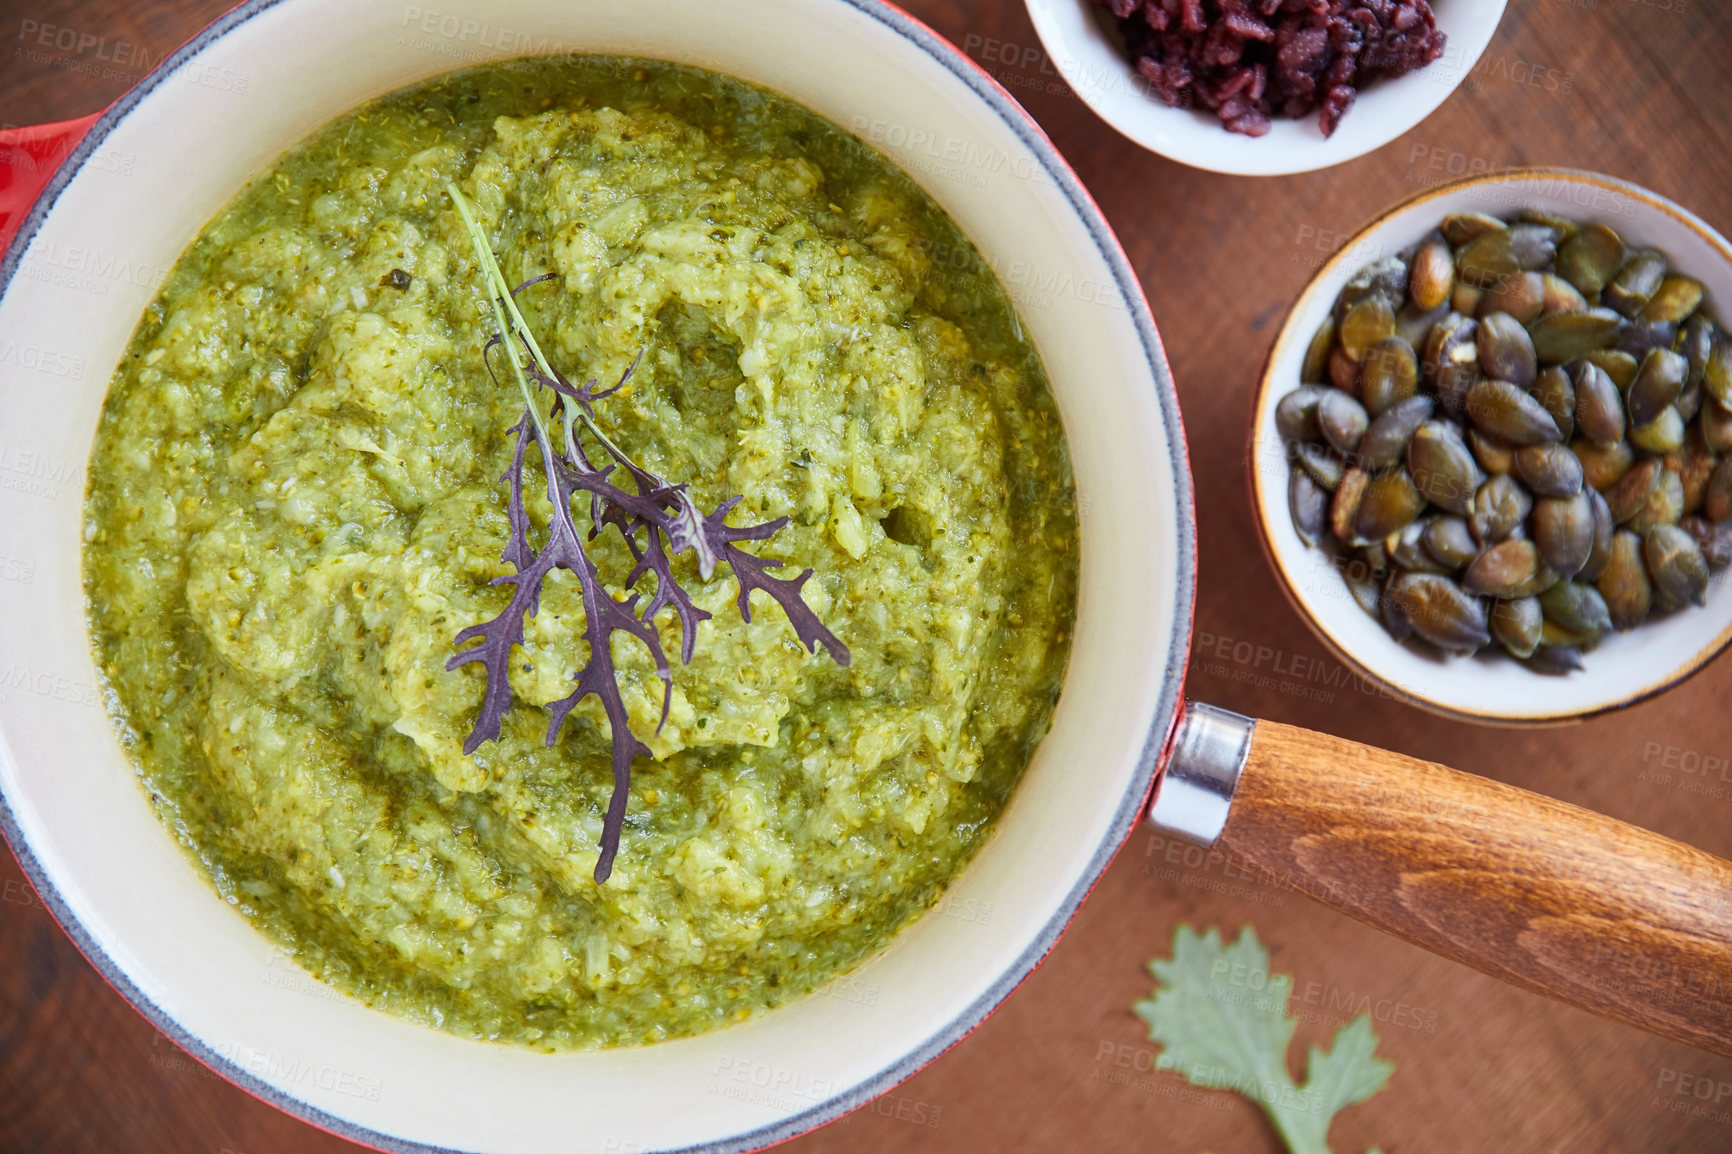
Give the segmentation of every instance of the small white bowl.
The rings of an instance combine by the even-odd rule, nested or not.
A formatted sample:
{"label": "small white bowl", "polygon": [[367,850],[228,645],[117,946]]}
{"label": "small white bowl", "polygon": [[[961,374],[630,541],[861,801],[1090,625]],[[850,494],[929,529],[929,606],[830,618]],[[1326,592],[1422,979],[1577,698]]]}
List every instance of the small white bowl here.
{"label": "small white bowl", "polygon": [[1427,647],[1399,644],[1354,601],[1339,570],[1321,549],[1307,546],[1296,533],[1288,507],[1288,463],[1274,420],[1279,399],[1297,385],[1306,346],[1349,278],[1366,265],[1413,245],[1450,213],[1477,211],[1504,216],[1522,208],[1548,209],[1579,220],[1604,222],[1630,242],[1658,248],[1677,271],[1699,278],[1706,287],[1705,305],[1722,321],[1732,297],[1732,245],[1699,218],[1663,197],[1612,177],[1568,170],[1522,169],[1469,178],[1424,192],[1377,217],[1340,249],[1302,292],[1275,340],[1255,400],[1250,457],[1252,495],[1266,551],[1290,599],[1310,626],[1350,667],[1414,704],[1445,715],[1486,723],[1539,724],[1577,720],[1636,703],[1677,684],[1709,663],[1732,639],[1732,593],[1723,573],[1714,575],[1706,605],[1656,617],[1632,632],[1611,634],[1583,658],[1585,669],[1562,676],[1538,675],[1491,647],[1477,656],[1440,657]]}
{"label": "small white bowl", "polygon": [[1314,113],[1302,119],[1274,118],[1269,133],[1257,139],[1226,131],[1212,111],[1169,108],[1156,97],[1125,55],[1112,15],[1089,0],[1024,0],[1037,33],[1051,60],[1078,97],[1120,133],[1147,149],[1196,168],[1235,175],[1279,175],[1317,170],[1351,160],[1386,144],[1424,120],[1466,79],[1499,25],[1507,0],[1433,0],[1437,26],[1448,37],[1443,55],[1428,66],[1397,79],[1376,81],[1361,91],[1331,137],[1323,136]]}

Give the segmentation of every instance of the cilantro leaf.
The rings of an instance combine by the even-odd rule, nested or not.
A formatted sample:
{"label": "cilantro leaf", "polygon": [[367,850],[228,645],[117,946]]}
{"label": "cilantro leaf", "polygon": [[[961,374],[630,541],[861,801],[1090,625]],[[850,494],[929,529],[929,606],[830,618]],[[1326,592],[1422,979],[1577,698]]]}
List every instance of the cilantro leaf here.
{"label": "cilantro leaf", "polygon": [[1330,1049],[1309,1048],[1305,1084],[1295,1085],[1285,1059],[1298,1021],[1285,1013],[1293,981],[1289,975],[1270,974],[1268,954],[1248,925],[1233,944],[1225,947],[1216,928],[1200,936],[1188,926],[1177,928],[1171,959],[1153,959],[1148,965],[1158,984],[1152,997],[1133,1006],[1163,1050],[1157,1068],[1175,1070],[1196,1086],[1236,1091],[1262,1107],[1291,1154],[1332,1154],[1326,1136],[1334,1115],[1346,1107],[1364,1101],[1383,1088],[1395,1066],[1375,1056],[1377,1040],[1368,1015],[1361,1015],[1337,1032]]}

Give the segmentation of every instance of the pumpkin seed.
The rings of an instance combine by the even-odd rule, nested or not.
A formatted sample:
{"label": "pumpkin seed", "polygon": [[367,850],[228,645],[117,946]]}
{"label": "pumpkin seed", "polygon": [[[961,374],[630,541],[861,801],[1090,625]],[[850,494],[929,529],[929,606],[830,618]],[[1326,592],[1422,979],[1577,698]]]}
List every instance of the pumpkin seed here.
{"label": "pumpkin seed", "polygon": [[1585,668],[1580,651],[1576,646],[1542,644],[1528,660],[1523,663],[1530,670],[1540,674],[1558,676],[1581,671]]}
{"label": "pumpkin seed", "polygon": [[1471,652],[1488,644],[1491,640],[1485,608],[1477,599],[1468,595],[1451,579],[1436,574],[1409,573],[1398,577],[1389,585],[1389,593],[1419,636],[1445,650]]}
{"label": "pumpkin seed", "polygon": [[[1589,303],[1575,287],[1563,278],[1551,273],[1540,273],[1542,292],[1541,314],[1588,309]],[[1531,323],[1532,318],[1527,318],[1523,323]]]}
{"label": "pumpkin seed", "polygon": [[1635,448],[1654,454],[1665,454],[1680,448],[1684,441],[1686,431],[1682,415],[1675,406],[1667,406],[1652,422],[1629,429],[1628,439]]}
{"label": "pumpkin seed", "polygon": [[1584,481],[1589,487],[1605,492],[1626,476],[1634,463],[1634,452],[1626,441],[1620,440],[1605,446],[1579,439],[1570,445],[1583,467]]}
{"label": "pumpkin seed", "polygon": [[1330,512],[1330,529],[1336,540],[1344,544],[1360,544],[1353,531],[1361,501],[1370,482],[1370,477],[1364,470],[1354,467],[1346,470],[1335,487]]}
{"label": "pumpkin seed", "polygon": [[1645,459],[1633,465],[1615,485],[1605,494],[1608,507],[1615,524],[1621,525],[1635,516],[1646,504],[1664,472],[1663,464],[1653,459]]}
{"label": "pumpkin seed", "polygon": [[1701,384],[1723,408],[1732,410],[1732,341],[1723,330],[1717,330],[1712,336],[1710,349],[1704,364]]}
{"label": "pumpkin seed", "polygon": [[1359,270],[1345,285],[1336,302],[1335,314],[1338,321],[1343,321],[1354,308],[1363,303],[1374,300],[1381,301],[1392,314],[1399,307],[1404,297],[1409,278],[1407,263],[1398,255],[1379,260]]}
{"label": "pumpkin seed", "polygon": [[1369,416],[1376,417],[1394,405],[1415,396],[1418,390],[1418,362],[1413,347],[1398,334],[1385,339],[1367,351],[1360,368],[1360,397]]}
{"label": "pumpkin seed", "polygon": [[1626,352],[1639,359],[1645,356],[1649,351],[1657,349],[1671,350],[1676,341],[1679,326],[1675,322],[1645,320],[1637,317],[1620,333],[1615,349]]}
{"label": "pumpkin seed", "polygon": [[1533,322],[1529,330],[1539,363],[1547,364],[1561,363],[1615,345],[1627,322],[1618,314],[1606,308],[1591,307],[1585,309],[1545,314]]}
{"label": "pumpkin seed", "polygon": [[1326,442],[1345,456],[1355,451],[1370,424],[1366,409],[1351,396],[1338,390],[1326,390],[1317,405],[1317,421]]}
{"label": "pumpkin seed", "polygon": [[1432,414],[1435,403],[1427,396],[1412,396],[1386,409],[1372,422],[1357,447],[1358,463],[1365,469],[1376,471],[1386,469],[1402,459],[1415,432]]}
{"label": "pumpkin seed", "polygon": [[1530,389],[1530,394],[1546,411],[1558,429],[1562,440],[1568,441],[1574,432],[1576,403],[1575,391],[1568,374],[1562,366],[1552,366],[1539,373]]}
{"label": "pumpkin seed", "polygon": [[1324,319],[1308,345],[1301,369],[1301,383],[1322,383],[1327,380],[1329,356],[1334,344],[1335,332],[1335,322],[1332,315]]}
{"label": "pumpkin seed", "polygon": [[1588,353],[1584,359],[1602,369],[1620,391],[1626,390],[1633,381],[1639,366],[1639,361],[1633,354],[1617,349],[1599,349]]}
{"label": "pumpkin seed", "polygon": [[1485,482],[1474,496],[1469,526],[1473,536],[1484,548],[1507,539],[1525,519],[1532,509],[1532,500],[1521,486],[1508,476],[1496,476]]}
{"label": "pumpkin seed", "polygon": [[1597,638],[1612,628],[1612,621],[1604,599],[1594,585],[1572,581],[1561,581],[1539,596],[1538,600],[1545,618],[1578,638],[1585,637]]}
{"label": "pumpkin seed", "polygon": [[1418,427],[1408,441],[1406,452],[1407,473],[1417,490],[1440,509],[1464,515],[1471,512],[1476,495],[1485,478],[1452,424],[1428,419]]}
{"label": "pumpkin seed", "polygon": [[1452,312],[1434,326],[1428,335],[1423,360],[1424,376],[1434,389],[1445,408],[1451,411],[1458,411],[1469,388],[1478,378],[1478,350],[1476,342],[1477,322],[1466,316]]}
{"label": "pumpkin seed", "polygon": [[1595,518],[1593,505],[1586,493],[1579,492],[1570,497],[1543,497],[1535,501],[1533,512],[1533,539],[1543,562],[1565,579],[1575,576],[1587,563],[1595,542]]}
{"label": "pumpkin seed", "polygon": [[1544,618],[1538,600],[1532,596],[1497,602],[1489,615],[1489,632],[1509,653],[1518,658],[1529,658],[1539,646]]}
{"label": "pumpkin seed", "polygon": [[1702,511],[1709,521],[1717,524],[1732,519],[1732,456],[1721,461],[1712,475],[1706,489]]}
{"label": "pumpkin seed", "polygon": [[1340,345],[1336,345],[1330,353],[1327,366],[1327,375],[1330,383],[1336,388],[1353,396],[1357,396],[1359,367],[1358,363],[1351,359]]}
{"label": "pumpkin seed", "polygon": [[1462,588],[1471,593],[1500,597],[1514,596],[1539,574],[1541,563],[1537,548],[1533,542],[1525,539],[1508,539],[1489,546],[1467,566],[1461,580]]}
{"label": "pumpkin seed", "polygon": [[1701,301],[1704,290],[1701,282],[1688,276],[1667,275],[1639,313],[1642,320],[1666,322],[1681,324],[1694,314]]}
{"label": "pumpkin seed", "polygon": [[1385,537],[1417,518],[1424,509],[1426,502],[1404,469],[1398,468],[1378,475],[1369,481],[1356,511],[1354,524],[1355,534],[1361,540],[1373,540]]}
{"label": "pumpkin seed", "polygon": [[1662,466],[1657,480],[1642,507],[1623,524],[1624,528],[1642,535],[1657,525],[1675,525],[1683,514],[1683,496],[1681,483],[1678,475],[1666,470]]}
{"label": "pumpkin seed", "polygon": [[1680,520],[1679,527],[1688,532],[1702,553],[1711,572],[1717,572],[1732,564],[1732,524],[1716,525],[1699,516],[1688,516]]}
{"label": "pumpkin seed", "polygon": [[1475,459],[1487,474],[1497,475],[1510,473],[1514,467],[1514,447],[1493,436],[1475,428],[1468,428],[1466,439]]}
{"label": "pumpkin seed", "polygon": [[1467,244],[1486,233],[1506,230],[1507,226],[1500,220],[1485,213],[1471,212],[1447,215],[1440,224],[1440,231],[1450,245],[1457,247]]}
{"label": "pumpkin seed", "polygon": [[1512,234],[1508,228],[1485,232],[1459,249],[1456,255],[1456,277],[1463,283],[1483,290],[1523,270],[1514,251]]}
{"label": "pumpkin seed", "polygon": [[1699,435],[1687,439],[1685,447],[1680,453],[1670,454],[1664,459],[1665,467],[1679,476],[1683,494],[1683,510],[1685,514],[1694,513],[1703,507],[1708,484],[1718,464],[1718,457],[1705,446]]}
{"label": "pumpkin seed", "polygon": [[1556,257],[1560,235],[1559,231],[1545,225],[1533,222],[1521,222],[1510,227],[1510,249],[1518,267],[1523,270],[1533,270],[1552,265]]}
{"label": "pumpkin seed", "polygon": [[1424,518],[1410,522],[1394,532],[1385,541],[1385,547],[1391,561],[1402,570],[1414,572],[1451,573],[1454,569],[1435,560],[1425,548],[1423,540],[1433,518]]}
{"label": "pumpkin seed", "polygon": [[1420,243],[1412,259],[1409,277],[1409,294],[1414,304],[1423,309],[1433,309],[1447,302],[1454,286],[1454,261],[1448,242],[1440,233],[1433,233]]}
{"label": "pumpkin seed", "polygon": [[1577,368],[1573,386],[1575,401],[1575,423],[1587,438],[1600,445],[1610,445],[1619,442],[1625,434],[1625,405],[1617,387],[1603,368],[1585,361]]}
{"label": "pumpkin seed", "polygon": [[1663,592],[1674,602],[1704,606],[1709,577],[1708,565],[1702,553],[1689,533],[1675,525],[1663,524],[1650,529],[1643,542],[1643,558],[1656,589]]}
{"label": "pumpkin seed", "polygon": [[1324,489],[1304,470],[1292,470],[1289,482],[1289,506],[1295,529],[1306,546],[1314,546],[1322,539],[1326,528],[1328,499]]}
{"label": "pumpkin seed", "polygon": [[1732,451],[1732,413],[1723,408],[1718,402],[1710,401],[1701,408],[1699,425],[1705,445],[1714,453],[1724,453]]}
{"label": "pumpkin seed", "polygon": [[[1545,290],[1543,274],[1529,271],[1517,274],[1497,283],[1483,293],[1474,314],[1481,318],[1494,312],[1505,312],[1523,325],[1529,324],[1545,311]],[[1586,307],[1584,301],[1574,307]]]}
{"label": "pumpkin seed", "polygon": [[1302,470],[1321,488],[1327,491],[1334,491],[1339,485],[1346,467],[1343,461],[1323,446],[1307,442],[1295,443],[1292,451]]}
{"label": "pumpkin seed", "polygon": [[1627,318],[1633,318],[1641,311],[1660,286],[1665,274],[1665,260],[1658,252],[1644,249],[1630,254],[1618,272],[1602,291],[1601,303]]}
{"label": "pumpkin seed", "polygon": [[1555,232],[1559,244],[1566,242],[1580,231],[1580,225],[1575,221],[1545,209],[1533,208],[1523,208],[1514,213],[1514,220],[1547,225]]}
{"label": "pumpkin seed", "polygon": [[1322,434],[1318,419],[1318,406],[1326,391],[1322,386],[1303,385],[1283,396],[1277,404],[1275,414],[1277,431],[1285,442],[1311,442],[1319,440]]}
{"label": "pumpkin seed", "polygon": [[1432,558],[1452,572],[1462,570],[1477,554],[1480,548],[1473,538],[1466,519],[1458,516],[1443,516],[1431,520],[1424,526],[1423,539],[1424,547]]}
{"label": "pumpkin seed", "polygon": [[1652,587],[1642,555],[1642,540],[1636,533],[1621,529],[1615,534],[1606,566],[1595,582],[1595,587],[1605,602],[1613,627],[1620,631],[1627,631],[1642,623],[1649,614],[1652,602]]}
{"label": "pumpkin seed", "polygon": [[1508,382],[1524,388],[1533,383],[1537,370],[1537,362],[1533,342],[1524,326],[1508,313],[1492,312],[1479,321],[1476,340],[1480,366],[1488,377]]}
{"label": "pumpkin seed", "polygon": [[1605,225],[1587,224],[1559,248],[1556,266],[1557,273],[1582,293],[1591,296],[1599,294],[1624,263],[1624,246],[1617,234]]}
{"label": "pumpkin seed", "polygon": [[1688,363],[1684,357],[1665,348],[1655,348],[1647,353],[1627,394],[1628,421],[1635,427],[1647,425],[1659,418],[1662,411],[1673,404],[1681,394],[1688,371]]}
{"label": "pumpkin seed", "polygon": [[1479,428],[1515,446],[1544,443],[1559,440],[1559,428],[1543,407],[1520,387],[1502,380],[1480,380],[1469,389],[1464,406],[1467,416]]}
{"label": "pumpkin seed", "polygon": [[1534,494],[1552,497],[1573,497],[1581,492],[1583,485],[1583,473],[1580,461],[1566,446],[1555,444],[1527,446],[1515,450],[1514,473]]}
{"label": "pumpkin seed", "polygon": [[1361,362],[1366,350],[1394,334],[1394,312],[1382,298],[1374,297],[1363,301],[1349,309],[1340,325],[1340,349],[1355,363]]}
{"label": "pumpkin seed", "polygon": [[1593,517],[1593,543],[1587,560],[1577,575],[1581,581],[1594,582],[1603,570],[1610,556],[1611,547],[1615,532],[1615,525],[1606,502],[1602,494],[1592,489],[1587,489],[1584,493],[1592,507]]}

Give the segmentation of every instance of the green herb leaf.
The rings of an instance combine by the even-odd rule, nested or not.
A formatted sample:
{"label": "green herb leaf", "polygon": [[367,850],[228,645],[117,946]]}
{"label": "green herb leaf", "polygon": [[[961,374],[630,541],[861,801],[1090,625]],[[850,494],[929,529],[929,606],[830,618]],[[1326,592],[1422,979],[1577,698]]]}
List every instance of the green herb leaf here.
{"label": "green herb leaf", "polygon": [[1150,1038],[1164,1048],[1157,1068],[1175,1070],[1196,1086],[1236,1091],[1261,1106],[1292,1154],[1331,1154],[1326,1135],[1336,1112],[1367,1099],[1384,1087],[1395,1066],[1375,1056],[1377,1041],[1369,1015],[1361,1015],[1336,1033],[1331,1050],[1309,1049],[1306,1082],[1297,1086],[1288,1071],[1285,1057],[1298,1021],[1285,1013],[1293,981],[1289,975],[1270,974],[1268,954],[1248,925],[1234,944],[1225,947],[1216,928],[1201,936],[1185,925],[1176,930],[1172,958],[1151,960],[1148,967],[1158,982],[1153,997],[1135,1004],[1134,1011],[1147,1022]]}

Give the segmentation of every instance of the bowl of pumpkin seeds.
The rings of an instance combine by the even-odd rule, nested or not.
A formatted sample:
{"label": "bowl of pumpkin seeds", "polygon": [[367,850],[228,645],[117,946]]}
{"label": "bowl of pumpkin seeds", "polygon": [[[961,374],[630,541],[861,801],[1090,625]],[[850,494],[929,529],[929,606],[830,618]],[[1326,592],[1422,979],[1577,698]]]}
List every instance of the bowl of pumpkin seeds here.
{"label": "bowl of pumpkin seeds", "polygon": [[1524,169],[1487,174],[1431,189],[1380,215],[1343,246],[1303,291],[1275,340],[1256,399],[1250,457],[1252,489],[1265,549],[1291,600],[1312,629],[1349,664],[1401,697],[1439,712],[1486,722],[1549,723],[1588,717],[1656,694],[1704,667],[1732,638],[1732,332],[1732,246],[1702,219],[1655,193],[1609,176],[1568,170]]}

